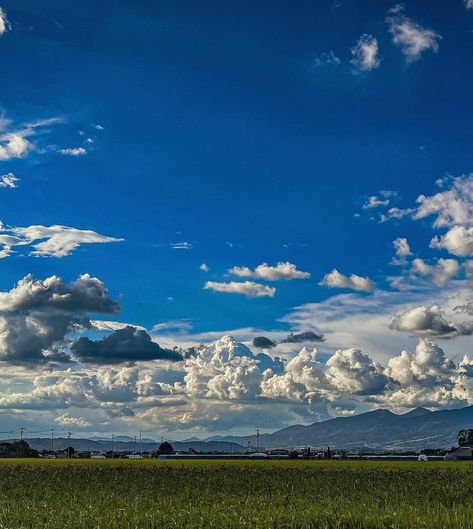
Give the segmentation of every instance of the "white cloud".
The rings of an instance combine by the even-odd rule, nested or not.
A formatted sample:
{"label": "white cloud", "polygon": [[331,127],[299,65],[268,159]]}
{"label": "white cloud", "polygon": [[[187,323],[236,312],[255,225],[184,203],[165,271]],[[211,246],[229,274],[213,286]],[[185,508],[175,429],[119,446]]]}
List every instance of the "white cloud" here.
{"label": "white cloud", "polygon": [[365,209],[372,209],[377,208],[383,206],[388,206],[390,202],[391,201],[387,198],[381,198],[375,195],[373,195],[367,198],[369,199],[363,204],[362,208]]}
{"label": "white cloud", "polygon": [[455,226],[442,236],[437,236],[433,238],[430,244],[431,248],[446,249],[450,254],[462,257],[473,256],[473,227]]}
{"label": "white cloud", "polygon": [[55,421],[62,426],[73,427],[89,427],[93,425],[89,421],[82,417],[75,417],[71,416],[67,413],[64,413],[56,418]]}
{"label": "white cloud", "polygon": [[3,247],[0,252],[0,257],[7,257],[13,252],[13,248],[22,246],[31,247],[30,255],[42,257],[63,257],[68,255],[82,244],[97,243],[106,243],[119,242],[123,240],[116,238],[105,236],[91,230],[83,230],[71,227],[56,225],[50,226],[34,225],[27,227],[7,227],[0,225],[0,243]]}
{"label": "white cloud", "polygon": [[12,189],[17,187],[17,183],[20,179],[14,174],[10,172],[10,173],[0,176],[0,188],[12,188]]}
{"label": "white cloud", "polygon": [[444,187],[448,181],[451,187],[430,196],[420,195],[417,199],[418,206],[413,215],[414,220],[422,219],[431,216],[435,216],[434,228],[451,227],[461,225],[473,225],[473,175],[452,178],[450,179],[442,180],[438,183]]}
{"label": "white cloud", "polygon": [[464,4],[467,10],[468,9],[473,9],[473,0],[464,0]]}
{"label": "white cloud", "polygon": [[60,149],[59,152],[64,155],[76,157],[86,155],[87,153],[86,149],[82,147],[76,147],[74,148],[70,148]]}
{"label": "white cloud", "polygon": [[276,288],[250,281],[240,282],[230,281],[232,282],[222,282],[208,281],[203,288],[223,293],[236,294],[241,294],[250,298],[267,297],[274,297],[276,290]]}
{"label": "white cloud", "polygon": [[[456,321],[448,321],[439,306],[435,305],[431,306],[422,306],[410,307],[402,310],[393,317],[390,328],[400,331],[410,332],[420,335],[441,337],[445,339],[460,336],[470,336],[473,332],[473,321],[460,322]],[[461,314],[468,313],[463,307],[456,307],[453,310]]]}
{"label": "white cloud", "polygon": [[8,132],[0,136],[0,160],[5,161],[15,158],[21,158],[25,156],[33,149],[33,144],[26,137],[32,133],[25,130],[24,131]]}
{"label": "white cloud", "polygon": [[361,71],[370,71],[379,67],[380,63],[378,52],[378,41],[373,35],[364,34],[359,39],[355,47],[351,48],[352,57],[351,64],[357,69]]}
{"label": "white cloud", "polygon": [[204,263],[202,263],[199,268],[201,271],[208,272],[210,269],[208,265]]}
{"label": "white cloud", "polygon": [[410,256],[412,254],[407,238],[398,238],[393,241],[393,245],[395,250],[396,256],[401,258]]}
{"label": "white cloud", "polygon": [[2,35],[7,31],[11,29],[11,26],[7,18],[5,11],[0,7],[0,36]]}
{"label": "white cloud", "polygon": [[249,277],[263,279],[271,281],[301,279],[305,279],[310,277],[310,273],[297,270],[296,265],[286,262],[278,262],[275,266],[271,266],[266,263],[263,263],[259,265],[253,270],[247,267],[233,267],[227,271],[231,274],[240,277]]}
{"label": "white cloud", "polygon": [[417,258],[412,261],[412,272],[419,275],[429,277],[436,286],[440,287],[444,287],[446,283],[459,274],[461,268],[458,262],[453,259],[438,259],[437,264],[435,265],[430,265],[420,258]]}
{"label": "white cloud", "polygon": [[185,241],[183,241],[181,242],[171,243],[171,248],[177,250],[189,250],[193,248],[193,244],[189,242]]}
{"label": "white cloud", "polygon": [[346,276],[334,268],[329,274],[325,275],[319,285],[330,287],[328,288],[344,288],[364,292],[373,292],[375,288],[373,281],[367,277],[363,277],[353,274]]}
{"label": "white cloud", "polygon": [[425,28],[413,21],[402,13],[402,9],[396,9],[396,11],[391,13],[387,18],[390,33],[392,34],[394,44],[400,47],[403,54],[405,55],[407,62],[414,62],[418,60],[425,51],[431,50],[436,53],[439,48],[439,41],[442,37],[432,29]]}

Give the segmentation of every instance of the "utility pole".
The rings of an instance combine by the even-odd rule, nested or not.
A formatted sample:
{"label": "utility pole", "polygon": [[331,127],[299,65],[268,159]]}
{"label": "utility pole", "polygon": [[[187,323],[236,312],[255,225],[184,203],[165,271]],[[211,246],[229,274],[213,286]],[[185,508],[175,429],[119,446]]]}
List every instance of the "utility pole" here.
{"label": "utility pole", "polygon": [[256,433],[257,447],[257,451],[259,454],[260,450],[260,438],[259,429],[256,429]]}
{"label": "utility pole", "polygon": [[70,444],[71,432],[68,432],[68,434],[67,441],[68,439],[67,448],[67,457],[69,460],[70,456],[70,448],[71,448]]}
{"label": "utility pole", "polygon": [[134,455],[136,455],[136,449],[137,437],[135,434],[134,439]]}
{"label": "utility pole", "polygon": [[113,460],[114,457],[114,436],[115,438],[114,434],[112,434],[111,449],[111,456]]}
{"label": "utility pole", "polygon": [[140,431],[139,434],[139,453],[141,457],[142,454],[142,431]]}
{"label": "utility pole", "polygon": [[54,452],[54,428],[51,428],[51,452]]}
{"label": "utility pole", "polygon": [[20,429],[20,441],[23,441],[24,428],[23,425]]}

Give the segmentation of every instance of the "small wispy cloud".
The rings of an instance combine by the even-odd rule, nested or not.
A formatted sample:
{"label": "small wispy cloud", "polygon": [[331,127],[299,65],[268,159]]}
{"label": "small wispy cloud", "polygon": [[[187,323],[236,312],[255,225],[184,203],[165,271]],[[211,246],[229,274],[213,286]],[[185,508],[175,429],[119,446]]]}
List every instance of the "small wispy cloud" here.
{"label": "small wispy cloud", "polygon": [[338,66],[341,62],[340,58],[336,56],[332,50],[328,52],[324,52],[318,55],[314,56],[310,67],[313,69],[318,68],[325,66]]}
{"label": "small wispy cloud", "polygon": [[205,263],[202,263],[199,268],[200,270],[204,272],[208,272],[210,270],[209,266]]}
{"label": "small wispy cloud", "polygon": [[359,39],[356,45],[351,49],[352,57],[351,63],[357,70],[366,72],[378,68],[380,64],[378,41],[373,35],[364,34]]}
{"label": "small wispy cloud", "polygon": [[400,47],[408,62],[414,62],[418,60],[424,52],[430,50],[436,53],[439,48],[439,42],[442,37],[432,29],[423,27],[409,18],[404,14],[402,5],[397,5],[388,13],[387,21],[394,45]]}
{"label": "small wispy cloud", "polygon": [[58,151],[63,155],[76,157],[86,155],[87,153],[86,149],[82,147],[77,147],[73,148],[69,148],[61,149]]}
{"label": "small wispy cloud", "polygon": [[10,173],[0,176],[0,188],[17,188],[17,184],[20,180],[15,174],[10,172]]}
{"label": "small wispy cloud", "polygon": [[190,242],[186,241],[182,241],[182,242],[171,243],[170,245],[172,249],[177,250],[189,250],[193,248],[193,244]]}

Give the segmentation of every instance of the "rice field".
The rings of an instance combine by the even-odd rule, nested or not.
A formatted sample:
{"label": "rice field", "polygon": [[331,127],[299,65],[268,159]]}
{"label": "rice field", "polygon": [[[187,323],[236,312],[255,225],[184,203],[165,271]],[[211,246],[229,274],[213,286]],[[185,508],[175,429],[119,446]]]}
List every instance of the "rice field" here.
{"label": "rice field", "polygon": [[420,462],[244,461],[134,461],[112,460],[102,461],[80,460],[0,460],[0,529],[32,528],[59,529],[217,528],[354,529],[395,529],[399,528],[452,529],[473,528],[473,463]]}

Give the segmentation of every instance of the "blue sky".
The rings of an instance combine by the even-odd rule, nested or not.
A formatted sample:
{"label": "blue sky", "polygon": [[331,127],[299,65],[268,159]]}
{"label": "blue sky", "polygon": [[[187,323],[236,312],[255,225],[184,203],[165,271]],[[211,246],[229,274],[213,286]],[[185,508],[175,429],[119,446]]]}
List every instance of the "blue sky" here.
{"label": "blue sky", "polygon": [[[0,95],[0,174],[11,177],[0,191],[5,236],[20,238],[1,255],[0,289],[5,293],[29,273],[38,281],[56,275],[67,284],[85,273],[98,278],[121,308],[104,313],[90,309],[87,318],[139,325],[151,333],[152,339],[168,347],[186,347],[230,333],[250,346],[255,334],[264,334],[279,343],[287,333],[309,330],[326,336],[318,346],[323,361],[339,349],[359,348],[384,364],[404,348],[415,349],[417,338],[436,337],[451,357],[460,361],[469,338],[466,329],[442,333],[435,329],[380,323],[378,328],[359,327],[357,317],[366,322],[372,311],[387,320],[405,308],[442,306],[443,321],[453,324],[456,295],[468,306],[471,219],[467,214],[432,227],[436,218],[449,214],[450,190],[470,214],[472,101],[473,3],[460,0],[429,5],[407,0],[403,7],[387,1],[213,2],[80,2],[3,0],[0,45],[3,79]],[[99,329],[87,324],[82,329],[76,322],[38,353],[42,360],[49,347],[68,351],[77,334],[92,335]],[[5,345],[4,360],[14,363],[32,355],[31,351],[15,354]],[[286,422],[315,419],[319,408],[305,415],[289,414]],[[279,262],[293,266],[283,279],[273,280]],[[406,238],[407,249],[396,256],[393,241]],[[277,350],[288,362],[297,351]],[[420,196],[434,197],[422,212]],[[447,405],[470,402],[456,395]],[[454,227],[462,227],[446,241],[442,239]],[[249,267],[245,272],[231,273],[233,267]],[[368,404],[358,403],[346,410],[362,409]],[[30,387],[21,376],[14,384]]]}

